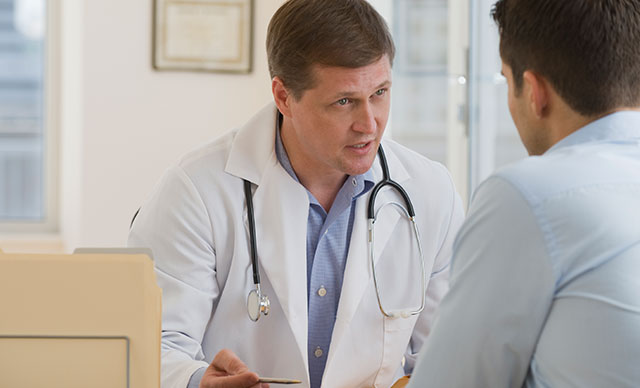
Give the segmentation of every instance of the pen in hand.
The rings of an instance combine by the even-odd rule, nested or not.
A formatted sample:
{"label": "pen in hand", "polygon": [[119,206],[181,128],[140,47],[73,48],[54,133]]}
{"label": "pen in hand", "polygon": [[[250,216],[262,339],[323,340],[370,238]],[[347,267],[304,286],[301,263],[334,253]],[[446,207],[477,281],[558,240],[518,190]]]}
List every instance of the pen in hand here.
{"label": "pen in hand", "polygon": [[300,384],[301,382],[300,380],[290,379],[276,378],[260,377],[259,380],[260,383],[279,384]]}

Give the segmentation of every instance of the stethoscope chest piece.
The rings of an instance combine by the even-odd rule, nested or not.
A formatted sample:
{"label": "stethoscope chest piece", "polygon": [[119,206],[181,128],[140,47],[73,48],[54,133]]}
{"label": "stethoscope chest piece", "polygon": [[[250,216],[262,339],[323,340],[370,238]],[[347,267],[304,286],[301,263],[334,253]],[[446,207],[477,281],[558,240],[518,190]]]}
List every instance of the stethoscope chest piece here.
{"label": "stethoscope chest piece", "polygon": [[247,302],[247,309],[249,317],[252,321],[256,322],[260,318],[260,314],[268,315],[270,308],[270,302],[267,296],[262,294],[259,288],[257,288],[250,291],[248,295]]}

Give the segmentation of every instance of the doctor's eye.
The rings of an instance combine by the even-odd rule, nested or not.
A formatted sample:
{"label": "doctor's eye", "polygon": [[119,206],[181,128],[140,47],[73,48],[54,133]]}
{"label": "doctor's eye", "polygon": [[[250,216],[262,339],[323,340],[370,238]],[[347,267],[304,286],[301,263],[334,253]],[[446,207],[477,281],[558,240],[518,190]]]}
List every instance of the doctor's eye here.
{"label": "doctor's eye", "polygon": [[347,105],[349,103],[349,99],[347,98],[343,98],[336,101],[336,105],[337,104],[341,106]]}
{"label": "doctor's eye", "polygon": [[380,96],[386,93],[387,89],[383,88],[379,89],[374,93],[378,96]]}

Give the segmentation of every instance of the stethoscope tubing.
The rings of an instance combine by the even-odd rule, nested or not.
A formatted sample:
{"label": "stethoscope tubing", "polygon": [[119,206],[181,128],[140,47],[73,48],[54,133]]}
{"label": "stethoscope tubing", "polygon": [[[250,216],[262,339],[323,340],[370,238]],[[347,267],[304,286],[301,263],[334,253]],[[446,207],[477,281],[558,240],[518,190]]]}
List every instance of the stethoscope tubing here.
{"label": "stethoscope tubing", "polygon": [[244,180],[244,190],[247,207],[247,209],[250,237],[250,246],[251,260],[253,272],[253,280],[255,285],[258,286],[260,285],[260,276],[258,267],[257,256],[257,244],[256,239],[255,218],[254,214],[252,197],[251,188],[251,184],[248,180]]}
{"label": "stethoscope tubing", "polygon": [[[415,211],[409,196],[402,186],[390,178],[390,175],[386,158],[382,145],[378,147],[378,153],[383,174],[383,179],[374,186],[370,195],[368,205],[367,212],[369,235],[369,256],[378,305],[381,312],[385,317],[392,318],[396,318],[400,316],[404,318],[421,313],[424,309],[426,301],[426,271],[423,252],[418,229],[415,217]],[[417,240],[418,248],[420,255],[420,263],[422,272],[421,281],[422,291],[421,300],[421,304],[418,309],[410,311],[405,310],[398,312],[388,312],[383,306],[380,294],[375,266],[374,249],[374,227],[377,217],[375,210],[375,201],[380,190],[386,186],[390,186],[396,190],[401,196],[406,205],[406,209],[396,202],[390,202],[381,207],[378,212],[387,205],[394,205],[402,211],[411,222]]]}
{"label": "stethoscope tubing", "polygon": [[[378,153],[383,175],[383,179],[375,185],[369,197],[367,213],[369,232],[369,255],[375,289],[379,308],[383,315],[390,318],[396,318],[400,316],[404,318],[418,314],[423,311],[425,305],[426,275],[424,257],[418,229],[415,219],[415,211],[408,194],[401,185],[391,179],[385,154],[381,143],[378,149]],[[382,305],[375,268],[374,251],[374,226],[377,216],[374,208],[377,195],[384,186],[390,186],[400,194],[406,204],[406,209],[396,202],[389,202],[402,210],[412,223],[420,254],[422,273],[422,289],[421,306],[416,310],[411,311],[405,310],[399,312],[387,312]],[[269,309],[269,301],[266,295],[261,294],[260,279],[258,264],[255,220],[252,197],[251,184],[248,180],[244,180],[244,191],[247,208],[250,240],[250,248],[253,279],[256,289],[250,292],[248,302],[249,314],[252,321],[257,321],[261,312],[267,316]],[[252,307],[258,309],[251,314],[253,308],[249,305],[249,301],[253,293],[255,293],[258,304]]]}
{"label": "stethoscope tubing", "polygon": [[385,186],[389,185],[396,189],[402,197],[406,205],[409,218],[415,217],[415,212],[409,196],[401,185],[391,179],[385,154],[382,145],[380,144],[378,149],[378,153],[383,174],[383,179],[374,186],[370,195],[368,204],[367,217],[370,221],[375,219],[374,208],[375,202],[378,192]]}

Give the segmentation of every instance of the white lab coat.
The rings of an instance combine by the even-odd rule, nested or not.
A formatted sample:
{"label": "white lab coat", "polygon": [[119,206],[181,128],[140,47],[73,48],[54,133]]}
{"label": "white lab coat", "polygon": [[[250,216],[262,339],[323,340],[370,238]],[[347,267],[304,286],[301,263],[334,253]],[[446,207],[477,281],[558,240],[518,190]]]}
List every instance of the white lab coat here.
{"label": "white lab coat", "polygon": [[[167,172],[148,201],[142,206],[130,232],[129,245],[149,247],[153,252],[159,284],[163,290],[162,387],[185,387],[194,371],[208,364],[220,349],[230,348],[254,371],[263,376],[301,379],[304,387],[309,387],[307,340],[306,234],[309,199],[305,188],[291,178],[278,162],[275,153],[275,105],[269,104],[242,127],[189,154]],[[419,316],[393,319],[383,318],[378,306],[368,257],[366,207],[368,194],[357,199],[355,218],[339,305],[324,375],[322,387],[387,387],[404,374],[401,363],[406,359],[405,369],[410,370],[432,324],[434,310],[448,288],[448,269],[453,239],[463,218],[461,203],[445,168],[391,141],[385,141],[384,145],[392,178],[402,185],[412,198],[420,228],[428,275],[427,306]],[[409,229],[398,224],[399,212],[385,210],[376,224],[375,235],[376,268],[385,287],[380,289],[388,300],[404,300],[409,292],[419,302],[420,282],[407,282],[411,274],[406,260],[418,260],[411,248],[412,236]],[[258,256],[263,293],[270,297],[271,312],[254,323],[248,318],[246,301],[249,291],[254,289],[249,249],[247,214],[241,177],[253,183]],[[376,208],[391,200],[400,200],[394,192],[384,188],[377,197]],[[372,170],[376,182],[382,178],[381,170],[377,159]]]}

